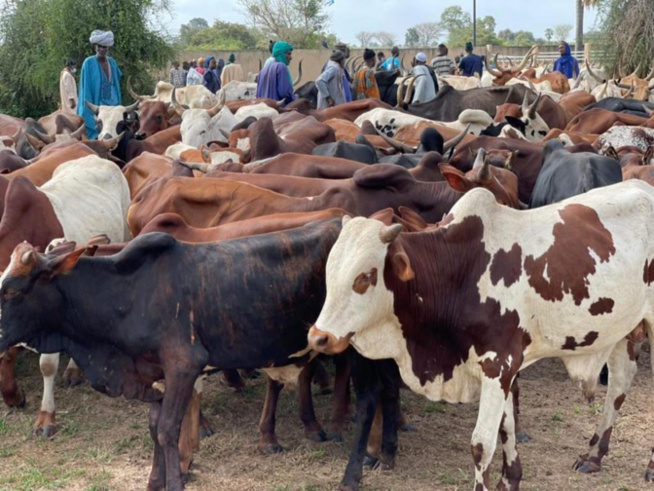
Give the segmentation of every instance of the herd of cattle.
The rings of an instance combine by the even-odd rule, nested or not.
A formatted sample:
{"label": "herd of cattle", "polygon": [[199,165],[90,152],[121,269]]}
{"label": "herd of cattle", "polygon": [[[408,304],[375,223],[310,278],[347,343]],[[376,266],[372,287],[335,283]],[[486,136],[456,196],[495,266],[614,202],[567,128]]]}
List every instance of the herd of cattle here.
{"label": "herd of cattle", "polygon": [[[409,104],[413,80],[397,71],[377,74],[384,100],[362,100],[316,111],[310,83],[297,90],[303,96],[285,107],[278,101],[254,98],[253,83],[231,82],[215,96],[199,85],[176,90],[160,81],[153,96],[138,95],[132,106],[92,107],[101,128],[99,140],[87,141],[82,119],[59,111],[37,120],[0,115],[0,270],[0,352],[0,391],[8,406],[23,406],[26,400],[13,373],[19,343],[39,351],[45,390],[34,433],[52,436],[55,432],[54,380],[62,350],[73,357],[63,376],[73,386],[84,376],[99,392],[151,402],[149,429],[155,446],[148,490],[181,490],[201,433],[211,431],[199,408],[205,374],[221,371],[234,388],[244,384],[238,369],[259,369],[269,377],[259,430],[261,451],[278,452],[274,412],[283,384],[299,383],[300,413],[308,439],[341,438],[350,384],[357,394],[355,445],[339,489],[358,490],[366,451],[384,468],[393,468],[402,416],[398,402],[401,384],[431,399],[452,402],[482,401],[471,444],[477,490],[489,490],[489,467],[499,431],[504,455],[499,489],[518,489],[522,473],[516,445],[523,434],[517,420],[517,372],[542,358],[560,357],[589,400],[594,397],[601,368],[608,364],[609,380],[602,418],[587,450],[575,463],[580,472],[599,472],[618,412],[633,379],[639,347],[654,331],[654,103],[654,71],[605,80],[603,71],[587,66],[577,81],[527,65],[529,56],[517,67],[501,67],[496,58],[482,78],[440,77],[438,97],[429,103]],[[332,354],[336,365],[332,419],[328,436],[314,414],[311,396],[312,379],[328,385],[321,359]],[[654,455],[645,476],[654,480]]]}

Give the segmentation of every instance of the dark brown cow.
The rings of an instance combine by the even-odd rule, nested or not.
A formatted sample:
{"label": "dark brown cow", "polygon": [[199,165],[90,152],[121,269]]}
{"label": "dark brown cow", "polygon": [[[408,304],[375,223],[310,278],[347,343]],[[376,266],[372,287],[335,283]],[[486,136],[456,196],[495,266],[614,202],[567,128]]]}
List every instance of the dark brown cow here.
{"label": "dark brown cow", "polygon": [[181,141],[180,125],[175,125],[152,135],[144,140],[130,140],[128,144],[126,155],[126,162],[130,162],[131,160],[145,152],[148,152],[161,155],[165,153],[166,149],[170,146]]}

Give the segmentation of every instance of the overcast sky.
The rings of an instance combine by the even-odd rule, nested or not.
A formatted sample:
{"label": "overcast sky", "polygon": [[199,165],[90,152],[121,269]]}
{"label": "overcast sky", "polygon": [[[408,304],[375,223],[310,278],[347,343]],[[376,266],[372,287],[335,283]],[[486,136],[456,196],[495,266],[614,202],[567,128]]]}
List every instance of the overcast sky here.
{"label": "overcast sky", "polygon": [[[325,9],[332,15],[329,31],[334,33],[342,40],[349,43],[356,44],[355,34],[361,31],[386,31],[394,33],[398,41],[403,44],[406,30],[416,24],[428,21],[438,21],[443,10],[452,5],[459,5],[472,15],[473,0],[334,0],[334,3]],[[561,24],[575,24],[575,0],[546,0],[537,2],[524,0],[477,0],[477,17],[491,15],[495,18],[498,32],[503,29],[532,31],[536,37],[544,37],[545,29]],[[169,32],[176,34],[180,26],[195,17],[204,17],[210,24],[217,18],[231,22],[247,23],[247,18],[242,14],[236,0],[225,0],[211,4],[201,0],[172,0],[174,14],[168,25]],[[585,24],[585,31],[592,30],[596,17],[596,11],[586,9]],[[574,40],[574,31],[567,40]]]}

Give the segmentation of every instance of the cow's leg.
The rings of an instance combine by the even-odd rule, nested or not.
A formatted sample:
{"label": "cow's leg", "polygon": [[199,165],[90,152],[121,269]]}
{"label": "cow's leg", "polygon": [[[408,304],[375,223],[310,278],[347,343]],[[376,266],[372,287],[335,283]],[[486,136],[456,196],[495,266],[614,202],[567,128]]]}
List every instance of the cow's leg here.
{"label": "cow's leg", "polygon": [[351,367],[351,363],[349,354],[343,354],[337,355],[333,358],[336,369],[334,381],[334,389],[332,403],[331,419],[328,439],[335,442],[343,442],[343,431],[346,417],[349,411],[349,402]]}
{"label": "cow's leg", "polygon": [[[214,434],[214,432],[208,419],[207,419],[199,408],[199,438],[202,439],[208,438]],[[199,377],[194,384],[194,388],[198,395],[200,401],[201,401],[204,384],[204,377]]]}
{"label": "cow's leg", "polygon": [[398,442],[397,431],[401,416],[399,393],[399,384],[394,380],[384,380],[381,396],[382,416],[382,423],[383,421],[380,459],[377,467],[383,470],[390,470],[394,468]]}
{"label": "cow's leg", "polygon": [[321,360],[317,358],[313,360],[316,365],[313,383],[319,386],[321,395],[327,395],[332,393],[333,389],[330,376]]}
{"label": "cow's leg", "polygon": [[24,392],[18,386],[15,377],[15,363],[19,348],[13,347],[6,350],[0,361],[0,391],[6,404],[11,407],[24,407],[26,402]]}
{"label": "cow's leg", "polygon": [[503,449],[503,463],[501,479],[497,487],[498,490],[509,491],[518,491],[520,482],[522,477],[522,469],[516,446],[517,440],[515,414],[515,405],[512,391],[508,396],[506,400],[504,411],[500,428],[500,437]]}
{"label": "cow's leg", "polygon": [[189,366],[185,367],[179,361],[174,367],[165,369],[165,379],[166,389],[163,396],[163,400],[157,428],[157,437],[164,454],[166,474],[166,491],[182,491],[184,487],[180,468],[179,442],[181,423],[190,401],[192,394],[194,383],[200,372]]}
{"label": "cow's leg", "polygon": [[62,382],[64,386],[69,387],[73,387],[81,384],[83,379],[82,374],[80,369],[72,358],[70,358],[69,362],[63,374]]}
{"label": "cow's leg", "polygon": [[471,441],[471,450],[475,466],[475,491],[487,491],[489,487],[489,467],[496,448],[497,437],[501,421],[505,411],[506,401],[507,396],[501,386],[498,378],[492,379],[483,377],[481,387],[481,393],[478,417]]}
{"label": "cow's leg", "polygon": [[43,394],[41,408],[34,425],[33,432],[35,436],[40,436],[51,437],[56,433],[55,416],[55,406],[54,393],[55,379],[59,364],[60,358],[60,353],[52,354],[41,354],[39,362],[43,380]]}
{"label": "cow's leg", "polygon": [[618,343],[612,351],[608,361],[609,373],[609,382],[601,420],[596,432],[590,441],[588,453],[579,456],[573,467],[583,473],[593,473],[601,470],[601,460],[608,452],[610,438],[617,414],[625,398],[637,369],[636,357],[640,344],[626,338]]}
{"label": "cow's leg", "polygon": [[263,408],[259,424],[260,439],[258,447],[261,452],[268,453],[279,453],[283,451],[277,440],[275,432],[275,417],[279,394],[283,387],[283,384],[268,377],[266,394]]}
{"label": "cow's leg", "polygon": [[163,449],[158,440],[158,424],[161,411],[161,401],[150,403],[149,424],[149,432],[154,444],[154,450],[153,463],[147,487],[147,491],[160,491],[165,489],[166,477],[165,461]]}
{"label": "cow's leg", "polygon": [[376,402],[376,409],[371,428],[366,449],[366,455],[363,462],[364,466],[374,467],[378,465],[381,452],[381,448],[383,428],[383,419],[381,402],[378,398]]}
{"label": "cow's leg", "polygon": [[238,371],[238,370],[231,369],[229,370],[223,370],[222,375],[224,378],[227,385],[232,388],[237,392],[242,392],[245,386],[245,383]]}
{"label": "cow's leg", "polygon": [[[180,468],[182,474],[188,474],[193,458],[193,453],[199,449],[199,429],[201,393],[194,388],[190,402],[182,421],[179,440]],[[196,380],[196,387],[198,382]]]}
{"label": "cow's leg", "polygon": [[511,386],[511,390],[513,401],[514,414],[515,430],[516,438],[517,442],[522,443],[527,443],[531,441],[531,437],[522,427],[520,421],[519,395],[520,391],[519,384],[519,373],[514,380],[513,384]]}
{"label": "cow's leg", "polygon": [[326,441],[326,434],[317,420],[315,414],[311,390],[311,385],[317,366],[317,360],[315,359],[307,364],[300,373],[298,378],[299,390],[299,406],[300,418],[304,425],[306,438],[318,442],[322,442]]}

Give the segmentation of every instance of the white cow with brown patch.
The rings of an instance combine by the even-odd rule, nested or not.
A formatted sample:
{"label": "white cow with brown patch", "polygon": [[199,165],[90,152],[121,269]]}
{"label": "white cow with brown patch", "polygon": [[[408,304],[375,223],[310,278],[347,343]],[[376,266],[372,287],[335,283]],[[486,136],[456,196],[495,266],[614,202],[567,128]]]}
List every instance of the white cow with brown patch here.
{"label": "white cow with brown patch", "polygon": [[[480,400],[479,416],[471,439],[477,490],[489,490],[489,467],[500,429],[505,457],[499,489],[518,489],[522,471],[515,444],[513,399],[510,388],[518,371],[543,358],[561,357],[573,379],[580,380],[587,396],[593,393],[601,366],[608,361],[610,376],[603,416],[586,454],[580,456],[574,466],[583,472],[600,471],[602,457],[607,453],[612,427],[636,371],[636,355],[646,333],[654,336],[654,188],[641,182],[626,182],[598,189],[556,204],[523,213],[497,204],[487,190],[472,190],[459,201],[437,228],[421,232],[400,233],[402,227],[360,217],[348,220],[330,254],[326,269],[327,295],[321,314],[309,334],[310,345],[319,352],[338,353],[351,344],[364,356],[373,359],[394,359],[407,386],[432,400],[443,400],[454,403]],[[654,464],[646,476],[652,478]]]}

